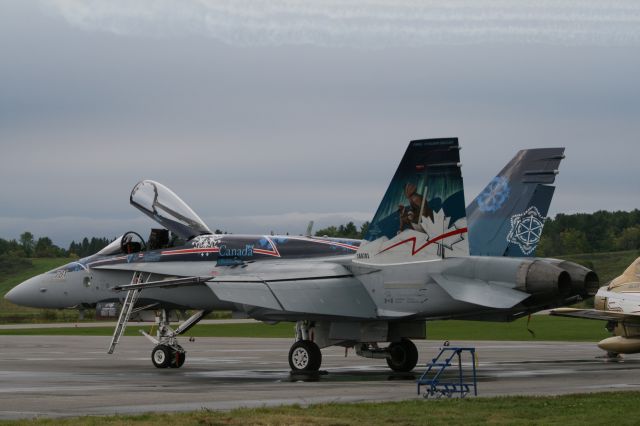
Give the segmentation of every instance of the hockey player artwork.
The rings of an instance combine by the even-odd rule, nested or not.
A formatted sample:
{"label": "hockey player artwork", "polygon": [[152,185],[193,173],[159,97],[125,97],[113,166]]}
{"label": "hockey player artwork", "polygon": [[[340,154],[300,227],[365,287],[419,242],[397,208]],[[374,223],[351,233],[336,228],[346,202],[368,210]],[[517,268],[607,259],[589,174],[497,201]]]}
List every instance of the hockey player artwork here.
{"label": "hockey player artwork", "polygon": [[460,168],[458,139],[454,138],[413,141],[408,148],[375,215],[365,239],[368,241],[365,253],[360,254],[360,258],[375,259],[383,263],[408,260],[429,259],[468,255],[467,227],[463,185]]}

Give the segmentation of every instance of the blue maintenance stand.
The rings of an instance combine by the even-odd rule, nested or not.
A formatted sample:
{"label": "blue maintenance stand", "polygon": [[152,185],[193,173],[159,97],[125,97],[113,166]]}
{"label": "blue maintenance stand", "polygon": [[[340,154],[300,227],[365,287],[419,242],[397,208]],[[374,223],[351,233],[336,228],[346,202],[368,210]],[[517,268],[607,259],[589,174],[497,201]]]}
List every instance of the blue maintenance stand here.
{"label": "blue maintenance stand", "polygon": [[[437,357],[427,364],[427,369],[417,381],[417,391],[420,395],[421,386],[427,386],[424,396],[426,399],[431,397],[438,398],[445,397],[450,398],[455,394],[459,394],[459,398],[463,398],[473,390],[474,395],[477,396],[477,384],[475,348],[467,347],[443,347]],[[466,352],[470,354],[472,363],[472,381],[466,381],[462,368],[462,354]],[[455,365],[451,362],[457,357],[457,362],[458,372],[457,377],[445,379],[442,375],[447,368]]]}

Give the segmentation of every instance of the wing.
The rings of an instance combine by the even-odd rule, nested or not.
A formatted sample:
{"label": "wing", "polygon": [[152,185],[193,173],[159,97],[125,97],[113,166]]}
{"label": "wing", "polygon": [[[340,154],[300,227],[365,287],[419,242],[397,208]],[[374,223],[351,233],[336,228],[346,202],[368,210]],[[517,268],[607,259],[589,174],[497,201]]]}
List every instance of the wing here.
{"label": "wing", "polygon": [[220,300],[276,311],[280,314],[296,314],[300,313],[353,318],[375,318],[377,314],[376,306],[361,282],[338,263],[296,263],[292,269],[279,267],[272,270],[257,271],[253,274],[245,274],[218,276],[205,283]]}
{"label": "wing", "polygon": [[339,262],[301,261],[277,262],[271,261],[246,264],[241,268],[232,267],[219,269],[221,275],[211,276],[200,275],[188,276],[187,271],[193,272],[194,267],[189,265],[135,264],[104,265],[95,269],[112,270],[142,271],[167,276],[164,280],[117,286],[118,291],[152,288],[205,285],[222,301],[275,311],[279,314],[307,314],[353,318],[377,318],[377,307],[361,282]]}
{"label": "wing", "polygon": [[550,311],[550,315],[599,320],[610,321],[623,321],[628,324],[633,323],[640,324],[640,315],[638,314],[627,313],[589,309],[559,308]]}

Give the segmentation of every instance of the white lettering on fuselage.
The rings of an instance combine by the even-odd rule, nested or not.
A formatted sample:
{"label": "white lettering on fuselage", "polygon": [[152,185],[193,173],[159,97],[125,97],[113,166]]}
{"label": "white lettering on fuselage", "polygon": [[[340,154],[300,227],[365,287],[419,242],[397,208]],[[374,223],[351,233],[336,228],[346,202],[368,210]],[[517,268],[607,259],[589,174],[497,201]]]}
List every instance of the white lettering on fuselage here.
{"label": "white lettering on fuselage", "polygon": [[253,252],[254,246],[248,244],[243,248],[229,248],[224,244],[219,246],[219,255],[223,257],[244,257],[253,256]]}

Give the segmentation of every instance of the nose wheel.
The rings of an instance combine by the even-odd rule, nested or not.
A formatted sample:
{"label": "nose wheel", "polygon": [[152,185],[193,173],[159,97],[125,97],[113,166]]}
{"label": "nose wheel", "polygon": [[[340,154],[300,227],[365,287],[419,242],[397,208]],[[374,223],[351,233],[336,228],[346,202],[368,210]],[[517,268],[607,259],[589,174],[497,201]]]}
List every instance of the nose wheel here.
{"label": "nose wheel", "polygon": [[151,359],[155,367],[160,368],[180,368],[184,364],[186,357],[186,353],[181,346],[173,347],[166,345],[158,345],[152,350]]}
{"label": "nose wheel", "polygon": [[156,338],[141,330],[140,332],[155,345],[151,353],[151,360],[155,367],[160,368],[180,368],[184,364],[186,357],[186,352],[183,347],[179,345],[177,337],[187,331],[201,320],[208,312],[204,311],[199,311],[186,320],[174,331],[169,324],[169,314],[164,310],[160,310],[156,312],[157,333]]}

